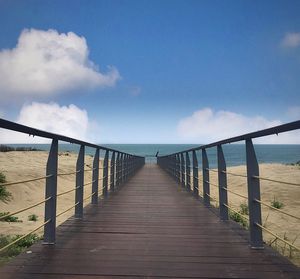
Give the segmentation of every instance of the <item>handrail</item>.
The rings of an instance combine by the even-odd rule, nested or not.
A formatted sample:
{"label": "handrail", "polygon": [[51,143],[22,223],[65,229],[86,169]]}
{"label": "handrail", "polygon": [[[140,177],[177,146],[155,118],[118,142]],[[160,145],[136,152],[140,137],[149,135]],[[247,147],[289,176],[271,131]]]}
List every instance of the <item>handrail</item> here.
{"label": "handrail", "polygon": [[[208,144],[166,155],[157,157],[157,162],[159,166],[166,171],[185,189],[197,197],[199,196],[199,185],[202,179],[203,192],[203,201],[205,206],[210,206],[211,199],[216,201],[219,205],[220,220],[229,220],[229,210],[230,210],[240,215],[244,215],[229,206],[228,199],[233,197],[227,193],[230,193],[248,201],[249,217],[243,216],[243,218],[249,219],[249,227],[251,247],[256,248],[263,248],[264,244],[263,239],[263,230],[278,236],[257,223],[262,225],[261,218],[262,220],[261,207],[264,206],[271,209],[280,214],[283,214],[300,221],[299,216],[293,214],[277,208],[261,200],[260,195],[260,185],[261,181],[268,181],[293,186],[300,186],[299,182],[293,181],[276,180],[272,178],[260,176],[259,171],[259,165],[252,139],[285,132],[300,129],[300,120],[293,122],[250,133],[222,140]],[[230,143],[238,142],[244,140],[246,152],[246,173],[239,174],[226,170],[226,161],[223,150],[223,145]],[[243,184],[247,185],[247,194],[242,194],[227,186],[227,176],[233,176],[246,179]],[[209,158],[206,150],[213,147],[217,147],[217,168],[213,169],[209,167]],[[210,182],[210,172],[213,172],[217,177],[218,182]],[[201,150],[202,156],[202,165],[199,167],[198,161],[200,157],[196,151]],[[212,195],[209,190],[215,186],[217,194]],[[199,170],[201,166],[202,172],[199,180]],[[193,183],[191,189],[191,180]]]}
{"label": "handrail", "polygon": [[143,157],[127,153],[117,150],[98,145],[94,144],[84,141],[69,137],[58,134],[48,132],[38,129],[34,128],[24,125],[20,124],[0,118],[0,128],[4,128],[5,129],[23,133],[35,136],[37,136],[50,139],[54,139],[58,140],[75,144],[82,145],[94,148],[114,152],[117,152],[121,154],[127,154],[142,158],[144,158]]}
{"label": "handrail", "polygon": [[238,136],[233,137],[207,144],[197,147],[177,152],[162,156],[160,157],[170,156],[176,154],[182,154],[188,152],[206,149],[209,148],[214,147],[225,144],[237,142],[256,138],[265,136],[272,135],[281,133],[295,130],[300,129],[300,120],[299,120],[297,121],[296,121],[280,125],[265,129],[254,132],[249,133]]}
{"label": "handrail", "polygon": [[[145,158],[102,146],[79,140],[73,138],[44,131],[9,121],[0,118],[0,128],[2,128],[44,138],[52,139],[48,156],[46,167],[46,175],[42,177],[38,177],[19,181],[1,183],[1,187],[41,180],[45,180],[45,199],[27,207],[16,211],[12,213],[8,213],[0,217],[1,220],[13,215],[35,207],[44,203],[45,204],[44,225],[44,244],[54,244],[56,236],[56,218],[74,208],[75,217],[79,219],[83,218],[85,202],[90,199],[91,204],[98,204],[98,192],[100,190],[105,199],[110,191],[112,192],[126,182],[141,166],[145,164]],[[59,141],[69,142],[74,144],[78,144],[80,148],[77,155],[77,159],[75,171],[69,172],[58,172],[58,153]],[[58,198],[71,192],[75,192],[75,201],[73,205],[62,212],[57,213],[57,204]],[[68,175],[75,175],[74,188],[58,193],[58,183],[62,182],[57,178]],[[90,147],[95,148],[92,166],[85,167],[85,147]],[[91,172],[92,177],[87,183],[84,177],[86,172]],[[103,161],[100,165],[100,151],[105,151]],[[17,240],[0,249],[0,251],[9,247],[18,241]],[[88,194],[83,190],[90,185],[87,189],[91,190],[91,194]],[[99,180],[102,180],[102,184],[100,188]],[[25,238],[23,235],[20,239]],[[41,225],[36,230],[42,227]]]}

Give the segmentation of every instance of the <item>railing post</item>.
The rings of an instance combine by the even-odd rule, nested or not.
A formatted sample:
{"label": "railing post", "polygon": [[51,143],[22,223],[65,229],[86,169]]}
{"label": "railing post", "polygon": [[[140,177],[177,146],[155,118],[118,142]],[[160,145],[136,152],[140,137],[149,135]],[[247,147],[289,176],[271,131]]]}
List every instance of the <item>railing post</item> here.
{"label": "railing post", "polygon": [[58,156],[58,140],[53,138],[50,151],[48,157],[47,165],[46,170],[46,176],[47,176],[46,180],[45,199],[51,198],[45,202],[45,213],[44,217],[46,223],[50,218],[50,222],[45,225],[44,230],[44,244],[55,244],[56,228],[56,218],[57,186],[57,178]]}
{"label": "railing post", "polygon": [[228,205],[228,203],[227,190],[223,188],[227,188],[227,182],[226,167],[226,163],[222,147],[223,146],[219,145],[217,147],[218,167],[218,174],[219,194],[219,202],[220,216],[221,220],[228,220],[228,208],[224,205]]}
{"label": "railing post", "polygon": [[131,156],[130,159],[130,178],[132,176],[135,171],[134,168],[134,161],[138,158],[136,158],[133,156]]}
{"label": "railing post", "polygon": [[99,148],[97,148],[95,154],[93,162],[93,166],[92,185],[92,193],[96,193],[92,195],[91,203],[93,204],[97,204],[98,202],[98,194],[99,176]]}
{"label": "railing post", "polygon": [[80,148],[77,161],[76,168],[77,173],[76,174],[76,189],[77,187],[75,194],[75,203],[77,204],[75,207],[75,218],[83,218],[83,194],[84,174],[84,162],[85,146],[81,144]]}
{"label": "railing post", "polygon": [[128,157],[128,180],[131,176],[131,171],[132,157],[130,154]]}
{"label": "railing post", "polygon": [[125,154],[122,154],[121,159],[121,182],[123,185],[124,181],[125,167]]}
{"label": "railing post", "polygon": [[125,158],[125,167],[124,178],[125,183],[126,182],[128,178],[128,156],[126,153]]}
{"label": "railing post", "polygon": [[193,192],[196,197],[200,196],[199,195],[198,177],[198,162],[197,155],[195,150],[194,149],[192,153],[193,163]]}
{"label": "railing post", "polygon": [[131,169],[132,161],[132,156],[130,155],[128,155],[128,180],[131,176],[131,171],[132,167]]}
{"label": "railing post", "polygon": [[126,173],[125,177],[125,181],[129,180],[128,179],[128,174],[129,160],[129,155],[126,155],[126,165],[125,163],[126,167],[126,172],[124,173]]}
{"label": "railing post", "polygon": [[180,154],[177,154],[178,158],[178,184],[181,184],[182,180],[182,177],[181,172],[182,174],[181,167],[181,158]]}
{"label": "railing post", "polygon": [[169,156],[169,165],[168,163],[169,167],[169,172],[172,178],[173,174],[173,156]]}
{"label": "railing post", "polygon": [[202,149],[202,165],[203,183],[203,195],[204,203],[206,206],[210,206],[210,194],[209,175],[209,164],[207,154],[205,149]]}
{"label": "railing post", "polygon": [[126,164],[126,182],[129,178],[129,171],[130,157],[131,156],[127,155]]}
{"label": "railing post", "polygon": [[119,170],[118,174],[119,180],[119,186],[123,185],[122,184],[122,155],[123,157],[122,153],[120,153],[119,162]]}
{"label": "railing post", "polygon": [[180,159],[179,154],[176,154],[176,179],[179,184],[180,182]]}
{"label": "railing post", "polygon": [[191,189],[191,176],[190,163],[190,159],[189,154],[190,153],[186,152],[186,187],[187,191],[190,191]]}
{"label": "railing post", "polygon": [[134,156],[132,156],[131,159],[131,177],[136,171],[136,170],[138,167],[140,163],[140,162],[139,158],[138,158]]}
{"label": "railing post", "polygon": [[174,155],[172,155],[172,175],[175,180],[176,178],[176,156]]}
{"label": "railing post", "polygon": [[172,160],[171,156],[167,156],[167,164],[166,169],[168,173],[172,176]]}
{"label": "railing post", "polygon": [[172,155],[171,158],[172,174],[173,178],[176,178],[176,164],[175,155]]}
{"label": "railing post", "polygon": [[118,151],[116,161],[116,187],[118,188],[120,184],[119,176],[120,168],[120,154]]}
{"label": "railing post", "polygon": [[123,165],[122,180],[124,184],[126,180],[126,156],[128,155],[124,154],[123,159]]}
{"label": "railing post", "polygon": [[110,172],[110,186],[112,193],[115,189],[114,190],[115,182],[115,152],[113,151],[111,159]]}
{"label": "railing post", "polygon": [[134,156],[132,156],[131,159],[131,177],[136,171],[135,166],[135,162],[136,162],[138,166],[140,164],[140,162],[139,158],[138,158]]}
{"label": "railing post", "polygon": [[253,176],[259,176],[259,165],[256,156],[254,147],[251,139],[246,140],[246,152],[247,172],[248,194],[249,217],[250,233],[250,240],[252,248],[261,249],[263,248],[263,242],[262,229],[255,224],[262,225],[261,216],[261,207],[260,203],[259,203],[254,200],[260,200],[260,183],[259,179],[254,178]]}
{"label": "railing post", "polygon": [[123,158],[123,154],[121,152],[119,159],[119,175],[118,173],[119,179],[119,186],[123,185],[122,184],[122,169],[123,161],[122,163]]}
{"label": "railing post", "polygon": [[183,153],[180,154],[181,160],[181,183],[182,187],[186,188],[185,187],[185,177],[186,173],[185,166],[185,162]]}
{"label": "railing post", "polygon": [[103,184],[102,186],[103,196],[106,197],[108,193],[108,166],[109,156],[109,152],[107,149],[105,152],[105,155],[103,163]]}
{"label": "railing post", "polygon": [[169,158],[169,156],[166,156],[164,159],[164,167],[165,171],[169,172],[168,164]]}

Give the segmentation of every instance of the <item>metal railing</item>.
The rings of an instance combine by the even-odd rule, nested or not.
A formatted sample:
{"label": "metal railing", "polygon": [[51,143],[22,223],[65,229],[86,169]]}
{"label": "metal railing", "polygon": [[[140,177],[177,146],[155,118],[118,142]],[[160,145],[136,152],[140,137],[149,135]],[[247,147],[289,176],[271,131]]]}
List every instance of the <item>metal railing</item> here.
{"label": "metal railing", "polygon": [[[83,218],[83,205],[85,201],[90,199],[92,204],[97,204],[100,196],[107,197],[110,191],[112,192],[116,190],[130,178],[141,167],[145,164],[145,158],[140,156],[133,155],[87,142],[64,136],[47,132],[5,120],[0,118],[0,127],[9,130],[50,139],[52,140],[51,146],[48,156],[45,176],[26,180],[3,183],[0,184],[5,187],[17,184],[21,184],[39,180],[45,180],[45,199],[34,204],[7,214],[0,217],[1,220],[45,203],[44,223],[30,232],[18,238],[4,247],[0,248],[0,252],[5,250],[17,242],[34,232],[44,227],[44,233],[43,240],[45,244],[54,244],[56,236],[56,218],[75,208],[75,218]],[[75,171],[66,173],[58,173],[58,153],[59,141],[72,143],[80,146]],[[56,208],[57,202],[56,198],[75,191],[75,203],[70,208],[58,213]],[[61,176],[75,175],[76,179],[75,188],[64,192],[58,193],[58,185],[57,178]],[[90,147],[95,149],[92,169],[84,169],[85,153],[85,147]],[[84,172],[92,172],[92,182],[84,183]],[[92,184],[91,194],[84,198],[84,187]],[[102,168],[99,164],[100,156],[100,150],[105,152]],[[99,189],[99,181],[102,180],[102,189]],[[102,178],[99,173],[100,169],[102,172]],[[98,190],[102,190],[100,195]]]}
{"label": "metal railing", "polygon": [[[157,164],[166,171],[185,189],[192,192],[196,197],[201,196],[206,206],[210,206],[211,199],[219,203],[219,215],[221,220],[229,220],[229,211],[239,214],[241,218],[249,221],[250,243],[252,248],[263,248],[263,230],[292,248],[300,251],[300,248],[267,228],[262,223],[261,205],[266,206],[279,213],[286,215],[300,221],[300,217],[280,209],[274,207],[261,200],[260,189],[260,181],[263,180],[286,184],[293,186],[300,186],[300,184],[276,180],[266,177],[259,176],[259,165],[253,143],[252,139],[285,132],[300,129],[300,121],[297,121],[251,133],[223,140],[165,156],[161,156],[157,158]],[[223,145],[237,142],[244,141],[246,149],[246,162],[247,174],[238,174],[226,171],[226,162],[223,150]],[[247,184],[248,196],[236,192],[228,189],[227,184],[227,175],[235,176],[239,176],[247,179]],[[237,211],[228,204],[228,192],[238,196],[248,201],[249,216],[246,216]],[[217,170],[209,168],[209,162],[207,154],[207,149],[217,147]],[[199,167],[197,154],[200,150],[202,154],[202,195],[200,194],[199,181]],[[214,183],[210,182],[210,172],[216,172],[218,176],[218,183]],[[210,186],[218,188],[218,198],[213,198],[210,192]]]}

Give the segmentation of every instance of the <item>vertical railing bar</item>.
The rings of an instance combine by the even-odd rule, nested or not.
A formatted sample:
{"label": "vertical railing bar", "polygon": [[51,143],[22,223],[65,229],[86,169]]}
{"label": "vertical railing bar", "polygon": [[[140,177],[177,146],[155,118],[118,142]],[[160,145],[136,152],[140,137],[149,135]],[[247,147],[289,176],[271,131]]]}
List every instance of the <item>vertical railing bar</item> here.
{"label": "vertical railing bar", "polygon": [[76,174],[76,188],[77,186],[75,193],[75,203],[79,203],[75,206],[75,218],[83,218],[83,195],[84,191],[83,187],[84,181],[84,164],[85,146],[81,144],[80,149],[78,155],[76,166],[76,171],[78,171]]}
{"label": "vertical railing bar", "polygon": [[122,154],[121,167],[122,171],[121,172],[121,180],[123,186],[124,183],[124,179],[125,165],[125,154]]}
{"label": "vertical railing bar", "polygon": [[210,196],[209,198],[210,193],[209,176],[209,164],[207,154],[205,149],[202,149],[202,167],[203,185],[203,195],[204,203],[206,206],[210,206]]}
{"label": "vertical railing bar", "polygon": [[218,167],[218,175],[219,195],[219,204],[220,216],[221,220],[228,220],[228,205],[227,186],[226,164],[226,163],[222,147],[223,146],[219,145],[217,147]]}
{"label": "vertical railing bar", "polygon": [[120,165],[120,154],[121,153],[117,152],[116,165],[116,187],[118,188],[120,183],[119,178],[119,174],[120,168],[119,163]]}
{"label": "vertical railing bar", "polygon": [[178,154],[175,154],[175,177],[177,183],[178,181]]}
{"label": "vertical railing bar", "polygon": [[126,179],[126,154],[124,154],[123,159],[123,166],[122,179],[123,185],[125,183]]}
{"label": "vertical railing bar", "polygon": [[54,244],[56,236],[56,222],[57,192],[57,179],[58,157],[58,140],[53,138],[48,158],[46,169],[46,176],[47,176],[46,180],[45,199],[52,198],[47,200],[45,204],[45,213],[44,218],[45,222],[50,219],[51,221],[45,225],[44,230],[44,237],[43,244]]}
{"label": "vertical railing bar", "polygon": [[111,190],[113,193],[115,189],[115,152],[113,151],[111,159],[110,176],[111,178],[110,184]]}
{"label": "vertical railing bar", "polygon": [[184,153],[186,154],[186,187],[187,191],[190,191],[191,189],[191,180],[190,176],[191,178],[190,162],[189,152]]}
{"label": "vertical railing bar", "polygon": [[260,200],[260,180],[252,177],[255,176],[259,176],[259,166],[256,155],[254,147],[251,139],[246,140],[246,155],[247,171],[248,197],[249,217],[250,239],[251,247],[255,249],[263,249],[263,242],[262,229],[255,223],[262,224],[261,213],[261,204],[254,201],[256,200]]}
{"label": "vertical railing bar", "polygon": [[185,166],[185,162],[183,153],[180,154],[181,160],[181,183],[182,187],[186,188],[185,187],[185,174],[186,176],[185,172],[186,174]]}
{"label": "vertical railing bar", "polygon": [[125,158],[125,183],[128,179],[128,156],[126,153]]}
{"label": "vertical railing bar", "polygon": [[119,160],[119,175],[118,173],[119,177],[119,186],[123,185],[122,184],[122,159],[123,155],[121,152]]}
{"label": "vertical railing bar", "polygon": [[180,154],[177,154],[178,164],[178,184],[181,184],[182,182],[182,176],[181,172],[182,174],[181,162],[181,158]]}
{"label": "vertical railing bar", "polygon": [[119,164],[119,175],[118,173],[119,177],[119,186],[123,185],[122,184],[122,159],[123,155],[124,154],[120,153]]}
{"label": "vertical railing bar", "polygon": [[198,175],[199,177],[198,170],[198,161],[196,152],[195,149],[192,153],[193,163],[193,190],[194,196],[198,198],[199,196],[199,190]]}
{"label": "vertical railing bar", "polygon": [[130,155],[128,155],[128,172],[127,170],[128,174],[128,179],[130,179],[131,175],[131,159],[132,159]]}
{"label": "vertical railing bar", "polygon": [[91,197],[91,203],[93,204],[97,204],[98,202],[99,181],[99,153],[100,151],[98,147],[95,152],[93,163],[93,167],[92,182],[93,180],[92,187],[92,193],[96,193]]}
{"label": "vertical railing bar", "polygon": [[109,154],[109,150],[106,150],[105,153],[103,164],[103,180],[102,178],[103,183],[102,188],[103,197],[107,197],[108,193],[108,170]]}

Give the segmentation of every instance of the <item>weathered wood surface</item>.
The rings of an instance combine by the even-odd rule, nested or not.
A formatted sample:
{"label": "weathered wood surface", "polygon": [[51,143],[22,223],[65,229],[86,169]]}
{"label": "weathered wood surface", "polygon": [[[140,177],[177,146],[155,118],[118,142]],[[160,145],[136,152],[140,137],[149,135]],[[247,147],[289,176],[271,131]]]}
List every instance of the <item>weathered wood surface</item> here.
{"label": "weathered wood surface", "polygon": [[165,173],[157,165],[146,165],[119,191],[111,195],[96,206],[91,205],[86,208],[83,220],[69,219],[59,227],[56,246],[48,246],[37,244],[28,249],[33,253],[24,253],[16,258],[0,270],[0,278],[55,278],[69,279],[89,278],[207,278],[300,278],[299,270],[287,261],[270,249],[260,250],[253,250],[249,248],[247,241],[242,230],[235,229],[231,222],[223,222],[210,210],[203,206],[201,202],[183,190]]}

